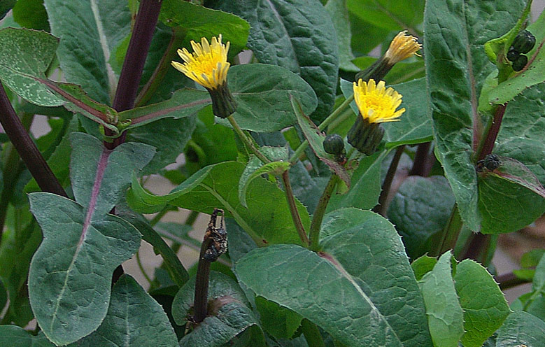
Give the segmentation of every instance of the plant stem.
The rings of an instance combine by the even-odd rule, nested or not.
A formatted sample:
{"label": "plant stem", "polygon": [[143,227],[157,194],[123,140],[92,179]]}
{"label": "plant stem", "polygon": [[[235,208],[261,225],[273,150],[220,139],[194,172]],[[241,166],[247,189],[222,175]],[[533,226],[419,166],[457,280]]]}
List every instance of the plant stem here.
{"label": "plant stem", "polygon": [[138,250],[135,255],[138,267],[144,277],[148,283],[149,284],[151,285],[152,284],[152,280],[151,279],[146,272],[141,261],[140,254]]}
{"label": "plant stem", "polygon": [[322,194],[318,203],[312,219],[309,236],[310,240],[310,249],[313,251],[318,251],[319,249],[320,230],[324,215],[329,201],[337,184],[338,180],[338,176],[333,172]]}
{"label": "plant stem", "polygon": [[12,106],[2,84],[0,82],[0,121],[7,135],[35,180],[42,191],[56,194],[64,197],[68,197],[66,193],[41,154],[35,143],[31,139]]}
{"label": "plant stem", "polygon": [[504,290],[507,289],[515,287],[523,284],[530,283],[533,281],[519,278],[512,272],[509,273],[505,274],[496,277],[495,280],[499,285],[500,289]]}
{"label": "plant stem", "polygon": [[[350,112],[343,113],[343,112],[349,108],[350,103],[354,100],[353,95],[347,99],[332,113],[318,126],[319,130],[322,131],[330,124],[334,121],[339,122],[353,114]],[[304,140],[295,151],[293,155],[290,157],[289,162],[293,165],[298,161],[304,151],[308,148],[309,144],[308,140]],[[338,116],[342,114],[342,116]]]}
{"label": "plant stem", "polygon": [[290,181],[288,171],[284,171],[282,174],[282,179],[284,184],[285,192],[290,212],[296,229],[299,237],[305,246],[309,245],[309,240],[303,225],[298,211]]}
{"label": "plant stem", "polygon": [[207,314],[208,293],[210,269],[211,262],[205,259],[204,258],[205,252],[211,244],[212,240],[211,238],[205,238],[201,246],[197,271],[196,275],[193,320],[195,323],[199,323],[203,321]]}
{"label": "plant stem", "polygon": [[386,216],[387,202],[393,180],[395,176],[400,159],[406,146],[402,145],[397,148],[393,158],[388,169],[385,179],[383,183],[377,206],[372,210],[377,213],[383,216]]}
{"label": "plant stem", "polygon": [[445,252],[454,248],[455,245],[463,225],[458,209],[457,205],[455,204],[452,210],[451,215],[442,233],[440,242],[434,245],[429,252],[430,256],[439,256]]}
{"label": "plant stem", "polygon": [[431,145],[431,142],[425,142],[427,143],[422,143],[418,145],[414,160],[412,169],[410,170],[409,175],[413,176],[417,176],[428,177],[430,173],[431,167],[429,164],[432,158],[430,157],[429,153]]}
{"label": "plant stem", "polygon": [[249,150],[255,155],[264,163],[270,163],[271,161],[262,154],[254,145],[253,141],[250,139],[248,137],[240,127],[232,115],[227,118],[233,128],[240,139]]}
{"label": "plant stem", "polygon": [[317,347],[325,347],[325,344],[318,328],[315,324],[306,319],[303,319],[301,325],[302,332],[307,342],[308,346]]}
{"label": "plant stem", "polygon": [[481,160],[489,154],[491,154],[497,137],[501,126],[502,120],[506,110],[507,104],[497,106],[491,123],[486,132],[486,135],[484,140],[479,146],[476,157],[477,157],[477,160]]}

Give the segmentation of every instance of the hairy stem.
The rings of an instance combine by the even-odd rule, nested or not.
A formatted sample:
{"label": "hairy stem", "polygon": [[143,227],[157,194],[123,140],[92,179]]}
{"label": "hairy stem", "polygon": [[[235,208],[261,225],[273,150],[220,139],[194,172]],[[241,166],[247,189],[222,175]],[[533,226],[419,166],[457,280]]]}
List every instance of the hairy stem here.
{"label": "hairy stem", "polygon": [[387,203],[386,203],[389,195],[392,183],[396,173],[399,162],[404,150],[405,146],[404,145],[398,147],[391,162],[386,175],[385,179],[383,183],[381,192],[379,197],[378,204],[373,210],[374,212],[378,213],[383,216],[386,216]]}
{"label": "hairy stem", "polygon": [[281,177],[284,184],[285,192],[288,204],[293,221],[297,232],[300,238],[304,245],[309,245],[309,240],[308,238],[300,217],[299,211],[298,211],[290,181],[288,171],[284,171]]}
{"label": "hairy stem", "polygon": [[502,120],[506,110],[507,104],[499,105],[496,109],[491,123],[486,132],[484,140],[479,146],[476,157],[477,157],[477,160],[483,160],[487,155],[492,153],[494,146],[496,140],[501,126]]}
{"label": "hairy stem", "polygon": [[270,163],[271,161],[262,154],[255,146],[253,142],[244,132],[233,117],[234,116],[232,116],[227,117],[227,118],[231,125],[242,142],[243,142],[247,149],[249,149],[251,153],[255,155],[264,163]]}
{"label": "hairy stem", "polygon": [[334,191],[338,181],[338,176],[333,172],[321,196],[313,216],[310,228],[309,239],[310,237],[310,249],[314,251],[318,251],[319,249],[320,230],[324,215],[329,201]]}

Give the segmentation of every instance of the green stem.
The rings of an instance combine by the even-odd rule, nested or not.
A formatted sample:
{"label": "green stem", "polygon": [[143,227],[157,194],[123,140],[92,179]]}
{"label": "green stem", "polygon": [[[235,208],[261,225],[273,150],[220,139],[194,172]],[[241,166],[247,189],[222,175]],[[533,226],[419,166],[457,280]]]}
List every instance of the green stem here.
{"label": "green stem", "polygon": [[385,179],[383,183],[381,192],[379,197],[378,204],[373,210],[383,216],[385,216],[386,212],[387,204],[386,204],[393,180],[395,176],[399,162],[404,150],[405,146],[404,145],[398,147],[391,162],[386,175]]}
{"label": "green stem", "polygon": [[290,211],[295,227],[300,238],[304,245],[309,245],[309,240],[303,225],[298,211],[290,181],[288,171],[284,171],[282,175],[282,179],[284,184],[286,197]]}
{"label": "green stem", "polygon": [[308,346],[317,347],[325,347],[325,344],[318,328],[315,324],[304,318],[301,325],[302,332],[307,342]]}
{"label": "green stem", "polygon": [[152,284],[152,280],[151,279],[147,274],[145,270],[141,261],[140,254],[138,250],[135,255],[136,255],[136,259],[138,267],[142,274],[146,280],[150,285]]}
{"label": "green stem", "polygon": [[321,196],[313,216],[310,228],[310,249],[313,251],[318,251],[319,249],[320,230],[324,215],[329,201],[337,184],[338,180],[338,176],[333,172]]}
{"label": "green stem", "polygon": [[430,256],[439,256],[445,252],[454,248],[455,245],[463,225],[463,223],[459,213],[457,205],[454,205],[451,215],[447,224],[442,232],[441,239],[439,243],[435,244],[429,252]]}
{"label": "green stem", "polygon": [[[347,99],[332,113],[317,127],[322,131],[330,124],[334,121],[338,122],[343,120],[353,114],[350,112],[342,113],[349,108],[350,104],[355,98],[352,96]],[[289,161],[293,166],[297,162],[305,150],[308,148],[309,144],[308,140],[305,140],[295,151],[289,160]]]}
{"label": "green stem", "polygon": [[264,163],[270,163],[271,161],[262,154],[254,145],[253,141],[250,139],[248,137],[240,127],[236,121],[233,116],[226,117],[235,131],[235,132],[239,137],[246,147]]}

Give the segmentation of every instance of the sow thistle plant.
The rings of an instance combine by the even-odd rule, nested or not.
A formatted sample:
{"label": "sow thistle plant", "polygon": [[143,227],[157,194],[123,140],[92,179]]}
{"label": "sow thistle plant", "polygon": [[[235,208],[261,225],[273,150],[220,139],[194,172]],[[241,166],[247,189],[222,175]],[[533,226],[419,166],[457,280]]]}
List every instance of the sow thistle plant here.
{"label": "sow thistle plant", "polygon": [[[197,2],[140,0],[138,10],[121,1],[96,9],[86,0],[31,2],[21,0],[4,11],[0,32],[0,121],[7,137],[1,139],[0,234],[0,346],[312,346],[396,346],[419,347],[538,346],[545,338],[542,284],[545,280],[543,250],[533,250],[522,257],[523,270],[502,275],[495,272],[492,257],[500,234],[516,232],[537,220],[545,212],[543,115],[545,14],[532,23],[529,19],[531,1],[397,1],[373,9],[365,2],[301,1],[260,3],[228,1]],[[37,115],[46,115],[51,130],[34,140],[27,130]],[[151,244],[163,263],[151,270],[139,251],[142,241]],[[532,281],[532,290],[508,304],[502,289]],[[157,176],[162,176],[173,189],[166,195],[153,195]],[[370,56],[371,45],[385,48],[377,59]],[[180,257],[180,250],[196,250],[198,258]],[[252,56],[244,65],[236,56],[243,51]],[[82,32],[81,21],[101,30]]]}

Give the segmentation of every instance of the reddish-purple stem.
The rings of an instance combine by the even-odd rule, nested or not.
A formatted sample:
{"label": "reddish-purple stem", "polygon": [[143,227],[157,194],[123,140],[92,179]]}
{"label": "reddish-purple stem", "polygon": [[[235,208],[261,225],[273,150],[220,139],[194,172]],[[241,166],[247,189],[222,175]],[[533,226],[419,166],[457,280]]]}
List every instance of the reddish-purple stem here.
{"label": "reddish-purple stem", "polygon": [[492,124],[486,136],[485,141],[479,152],[477,156],[477,160],[482,160],[486,155],[491,154],[496,140],[501,126],[502,120],[506,110],[507,104],[503,105],[499,105],[496,109],[493,118]]}

